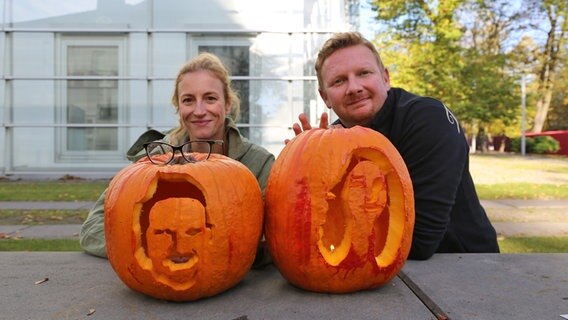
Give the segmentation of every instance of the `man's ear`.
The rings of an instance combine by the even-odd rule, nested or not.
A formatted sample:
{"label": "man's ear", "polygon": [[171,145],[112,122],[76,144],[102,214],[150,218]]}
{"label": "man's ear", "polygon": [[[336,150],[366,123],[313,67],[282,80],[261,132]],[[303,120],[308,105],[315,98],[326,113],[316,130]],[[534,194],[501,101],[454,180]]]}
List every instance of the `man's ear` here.
{"label": "man's ear", "polygon": [[390,81],[390,76],[389,72],[387,68],[384,68],[382,74],[383,80],[387,86],[387,89],[389,89],[391,88]]}
{"label": "man's ear", "polygon": [[331,109],[331,107],[328,103],[327,98],[327,94],[322,89],[318,89],[318,91],[320,95],[320,96],[328,108]]}

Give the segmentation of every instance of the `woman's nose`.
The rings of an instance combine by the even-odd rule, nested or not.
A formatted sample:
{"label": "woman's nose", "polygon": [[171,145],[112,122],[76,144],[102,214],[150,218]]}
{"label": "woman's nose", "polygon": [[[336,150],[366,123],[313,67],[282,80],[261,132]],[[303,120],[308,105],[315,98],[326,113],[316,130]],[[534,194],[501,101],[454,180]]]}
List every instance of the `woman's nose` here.
{"label": "woman's nose", "polygon": [[206,110],[206,106],[204,102],[205,101],[199,100],[197,102],[196,100],[194,112],[196,114],[204,114]]}

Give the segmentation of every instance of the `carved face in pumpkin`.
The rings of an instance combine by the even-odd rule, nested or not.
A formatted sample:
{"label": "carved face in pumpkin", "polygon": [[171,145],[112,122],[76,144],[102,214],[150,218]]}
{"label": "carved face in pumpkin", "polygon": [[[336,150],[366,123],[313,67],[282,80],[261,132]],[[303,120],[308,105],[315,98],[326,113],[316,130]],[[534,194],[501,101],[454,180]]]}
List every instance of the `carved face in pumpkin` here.
{"label": "carved face in pumpkin", "polygon": [[272,258],[284,277],[294,285],[309,290],[323,292],[350,292],[377,287],[386,283],[401,269],[409,253],[414,223],[414,200],[411,180],[403,160],[392,144],[382,134],[367,128],[357,126],[349,129],[312,129],[297,136],[285,146],[272,168],[266,191],[266,217],[265,234]]}
{"label": "carved face in pumpkin", "polygon": [[[358,156],[356,152],[353,156],[349,168],[338,184],[329,191],[326,196],[327,210],[323,215],[324,221],[318,233],[318,247],[321,255],[331,266],[336,266],[345,261],[351,249],[359,256],[364,256],[371,251],[376,256],[381,255],[385,240],[381,238],[385,233],[385,223],[379,218],[388,219],[389,212],[385,208],[387,204],[387,186],[384,174],[380,171],[380,167],[368,159]],[[367,238],[372,237],[371,243],[366,239],[357,239],[362,235]],[[373,248],[369,248],[369,243],[374,244]]]}
{"label": "carved face in pumpkin", "polygon": [[122,281],[132,289],[157,298],[176,301],[189,301],[217,294],[235,285],[244,277],[252,265],[262,230],[263,204],[260,188],[254,175],[241,163],[221,155],[214,154],[206,161],[177,165],[157,166],[144,159],[121,170],[110,183],[105,202],[105,235],[109,262]]}
{"label": "carved face in pumpkin", "polygon": [[211,237],[211,231],[206,225],[205,207],[197,200],[188,198],[169,198],[155,203],[151,210],[149,220],[149,226],[146,232],[147,248],[147,254],[152,262],[153,270],[156,274],[157,279],[170,286],[176,286],[180,284],[193,285],[199,261],[199,253],[207,250],[206,246]]}

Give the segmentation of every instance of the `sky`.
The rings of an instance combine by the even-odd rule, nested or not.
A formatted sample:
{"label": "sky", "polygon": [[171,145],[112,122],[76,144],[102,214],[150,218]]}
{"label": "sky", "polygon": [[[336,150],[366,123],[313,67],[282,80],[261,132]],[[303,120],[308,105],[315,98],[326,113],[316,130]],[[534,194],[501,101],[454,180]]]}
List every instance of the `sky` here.
{"label": "sky", "polygon": [[374,31],[377,27],[377,22],[373,21],[374,12],[372,10],[370,5],[367,0],[362,0],[360,3],[360,31],[362,35],[366,38],[370,40],[374,39],[375,36]]}

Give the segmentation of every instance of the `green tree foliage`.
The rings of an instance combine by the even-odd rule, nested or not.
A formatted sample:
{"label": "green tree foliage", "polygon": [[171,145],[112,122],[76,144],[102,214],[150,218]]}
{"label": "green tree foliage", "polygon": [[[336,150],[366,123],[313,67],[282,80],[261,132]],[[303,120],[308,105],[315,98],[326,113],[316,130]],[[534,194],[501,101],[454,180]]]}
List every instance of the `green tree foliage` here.
{"label": "green tree foliage", "polygon": [[[526,137],[526,152],[529,153],[541,154],[554,153],[560,149],[560,145],[558,141],[554,138],[550,136],[538,136],[534,137]],[[521,148],[521,137],[517,137],[511,140],[511,149],[516,152],[520,152]]]}
{"label": "green tree foliage", "polygon": [[546,31],[546,40],[542,49],[536,59],[538,60],[538,82],[536,108],[536,112],[532,131],[537,132],[541,132],[544,127],[552,99],[555,85],[556,85],[562,56],[566,50],[566,39],[568,36],[568,2],[565,0],[525,0],[528,4],[535,8],[537,20],[542,24],[541,16],[548,24]]}
{"label": "green tree foliage", "polygon": [[[457,57],[459,53],[458,41],[461,36],[461,29],[455,22],[454,15],[455,7],[460,1],[445,1],[441,4],[433,6],[423,1],[375,1],[379,20],[387,25],[389,29],[378,37],[378,45],[384,53],[385,59],[392,70],[395,82],[397,78],[401,85],[412,85],[412,90],[423,95],[450,97],[459,95],[452,83],[456,76],[459,69],[460,61]],[[437,68],[438,65],[444,65],[444,68]]]}
{"label": "green tree foliage", "polygon": [[[531,37],[537,28],[546,30],[546,26],[531,25],[536,16],[543,18],[542,12],[553,12],[556,17],[562,17],[566,4],[566,0],[523,0],[519,7],[519,2],[503,0],[451,0],[447,1],[403,0],[375,0],[370,2],[382,31],[378,33],[375,42],[390,72],[393,85],[404,87],[418,94],[433,96],[442,100],[458,115],[462,122],[473,134],[479,129],[491,135],[505,134],[520,135],[521,102],[520,81],[522,73],[538,75],[542,68],[543,44],[535,42]],[[538,76],[533,76],[527,87],[527,118],[532,126],[538,103],[542,96]],[[556,59],[555,69],[566,68],[566,54],[563,59]],[[566,96],[555,95],[553,101],[564,101]],[[553,106],[553,110],[565,110]],[[564,20],[558,19],[557,24]]]}
{"label": "green tree foliage", "polygon": [[[489,8],[482,3],[461,0],[445,1],[416,1],[382,0],[373,2],[378,22],[387,26],[385,32],[378,35],[376,42],[382,52],[387,66],[391,67],[391,75],[394,85],[399,85],[419,94],[428,95],[441,99],[458,115],[462,122],[468,124],[475,121],[484,126],[497,119],[512,118],[519,103],[515,99],[515,82],[507,73],[506,57],[499,46],[501,42],[494,39],[500,36],[499,31],[492,30],[497,19],[487,19],[493,8]],[[471,7],[475,7],[475,13],[471,15]],[[464,20],[467,15],[471,21]],[[497,45],[489,45],[490,41]],[[464,14],[466,8],[469,14]]]}

